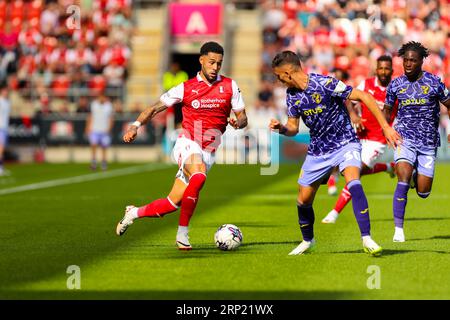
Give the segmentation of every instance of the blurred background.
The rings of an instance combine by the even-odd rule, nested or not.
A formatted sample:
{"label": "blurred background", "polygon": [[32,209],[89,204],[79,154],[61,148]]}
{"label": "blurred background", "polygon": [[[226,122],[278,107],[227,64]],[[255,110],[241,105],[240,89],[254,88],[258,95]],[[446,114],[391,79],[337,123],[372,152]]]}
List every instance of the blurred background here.
{"label": "blurred background", "polygon": [[[0,0],[0,83],[8,88],[11,109],[8,130],[9,141],[5,150],[5,163],[24,162],[90,162],[89,140],[86,131],[86,121],[92,104],[103,92],[113,107],[112,143],[107,161],[168,161],[175,130],[182,120],[180,107],[176,106],[157,116],[147,126],[141,127],[137,141],[132,145],[125,145],[121,139],[127,127],[145,107],[158,100],[163,92],[195,75],[199,69],[198,53],[203,41],[217,41],[225,47],[225,53],[222,73],[236,80],[244,96],[249,117],[249,128],[237,138],[244,140],[242,152],[255,154],[250,162],[271,160],[267,156],[261,160],[260,149],[266,149],[265,155],[269,155],[271,137],[266,128],[271,117],[285,121],[285,88],[278,84],[271,71],[271,61],[276,52],[290,49],[301,55],[305,71],[332,75],[353,86],[372,75],[377,57],[384,54],[392,54],[394,61],[394,78],[402,74],[402,61],[395,53],[403,43],[412,40],[422,42],[432,53],[425,61],[424,69],[440,76],[446,85],[450,87],[450,0],[404,0],[368,1],[312,0],[183,0],[176,1],[136,0],[82,0],[78,1]],[[448,120],[446,112],[442,112],[441,126],[442,146],[439,150],[439,159],[450,160],[445,130]],[[303,125],[297,142],[308,143],[308,132]],[[229,129],[223,146],[235,138],[236,133]],[[289,147],[282,145],[281,152],[289,154]],[[218,156],[218,162],[225,162],[225,157]]]}

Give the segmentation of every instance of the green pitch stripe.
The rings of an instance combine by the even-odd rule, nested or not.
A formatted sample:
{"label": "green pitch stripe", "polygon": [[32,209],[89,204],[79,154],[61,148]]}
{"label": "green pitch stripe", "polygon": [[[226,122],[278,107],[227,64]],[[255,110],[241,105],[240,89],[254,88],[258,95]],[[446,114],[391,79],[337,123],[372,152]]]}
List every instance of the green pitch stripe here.
{"label": "green pitch stripe", "polygon": [[122,176],[144,172],[156,171],[170,167],[166,164],[145,164],[147,165],[142,165],[108,171],[106,172],[95,173],[72,177],[52,180],[29,184],[11,188],[3,189],[0,190],[0,196],[10,194],[22,192],[26,191],[30,191],[48,188],[65,185],[80,183],[99,180]]}

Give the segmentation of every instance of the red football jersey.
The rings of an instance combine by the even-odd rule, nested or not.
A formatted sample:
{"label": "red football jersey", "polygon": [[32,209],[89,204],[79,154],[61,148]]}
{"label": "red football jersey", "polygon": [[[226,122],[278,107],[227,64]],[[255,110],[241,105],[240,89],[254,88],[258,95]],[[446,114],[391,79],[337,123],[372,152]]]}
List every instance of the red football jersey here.
{"label": "red football jersey", "polygon": [[[383,134],[381,127],[375,117],[370,111],[365,104],[361,102],[361,118],[367,121],[363,122],[365,130],[358,132],[359,139],[363,139],[375,141],[380,142],[386,145],[387,142]],[[379,84],[377,78],[373,77],[365,80],[361,85],[357,87],[359,89],[369,93],[375,98],[380,109],[383,108],[386,95],[386,91],[387,87],[384,87]],[[393,109],[389,123],[391,126],[395,117],[396,111],[396,105]],[[365,87],[361,88],[362,84]]]}
{"label": "red football jersey", "polygon": [[182,109],[183,119],[182,123],[183,133],[186,137],[196,142],[205,150],[211,152],[215,151],[220,144],[222,135],[226,129],[231,110],[236,111],[240,111],[244,109],[244,104],[239,90],[236,83],[232,79],[222,76],[218,76],[217,80],[211,84],[204,82],[200,75],[196,77],[188,80],[170,90],[161,97],[161,101],[169,106],[178,103],[182,102]]}

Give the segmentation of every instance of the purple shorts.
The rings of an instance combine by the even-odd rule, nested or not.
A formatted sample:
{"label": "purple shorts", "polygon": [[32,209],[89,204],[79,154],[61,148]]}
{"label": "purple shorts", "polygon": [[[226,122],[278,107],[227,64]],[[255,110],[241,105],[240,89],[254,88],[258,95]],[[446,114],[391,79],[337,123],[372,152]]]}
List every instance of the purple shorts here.
{"label": "purple shorts", "polygon": [[111,138],[109,134],[105,133],[94,132],[90,134],[89,139],[91,145],[99,145],[104,148],[109,147],[111,143]]}
{"label": "purple shorts", "polygon": [[437,148],[433,147],[417,147],[413,142],[404,139],[402,144],[395,149],[394,155],[394,159],[395,163],[402,162],[408,162],[413,166],[417,168],[417,173],[432,178],[434,177],[435,161],[436,160]]}
{"label": "purple shorts", "polygon": [[327,176],[334,167],[339,166],[340,173],[346,168],[352,166],[361,168],[361,144],[353,142],[346,145],[340,149],[332,153],[320,156],[315,156],[307,155],[307,156],[301,170],[298,182],[301,186],[310,186],[315,182],[322,179]]}
{"label": "purple shorts", "polygon": [[6,145],[8,141],[8,135],[6,130],[4,130],[0,129],[0,145],[6,146]]}

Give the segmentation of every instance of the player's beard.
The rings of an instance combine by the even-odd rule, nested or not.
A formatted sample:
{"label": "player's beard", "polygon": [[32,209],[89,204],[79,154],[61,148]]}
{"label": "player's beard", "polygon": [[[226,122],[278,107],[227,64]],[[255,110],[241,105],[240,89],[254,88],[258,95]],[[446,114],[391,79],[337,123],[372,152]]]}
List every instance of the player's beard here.
{"label": "player's beard", "polygon": [[383,87],[387,87],[389,84],[391,80],[391,78],[389,77],[379,77],[379,79],[378,79],[380,83]]}
{"label": "player's beard", "polygon": [[210,83],[214,83],[212,82],[216,81],[217,77],[217,73],[216,76],[213,78],[211,78],[204,68],[202,68],[202,72],[204,76],[207,80]]}

